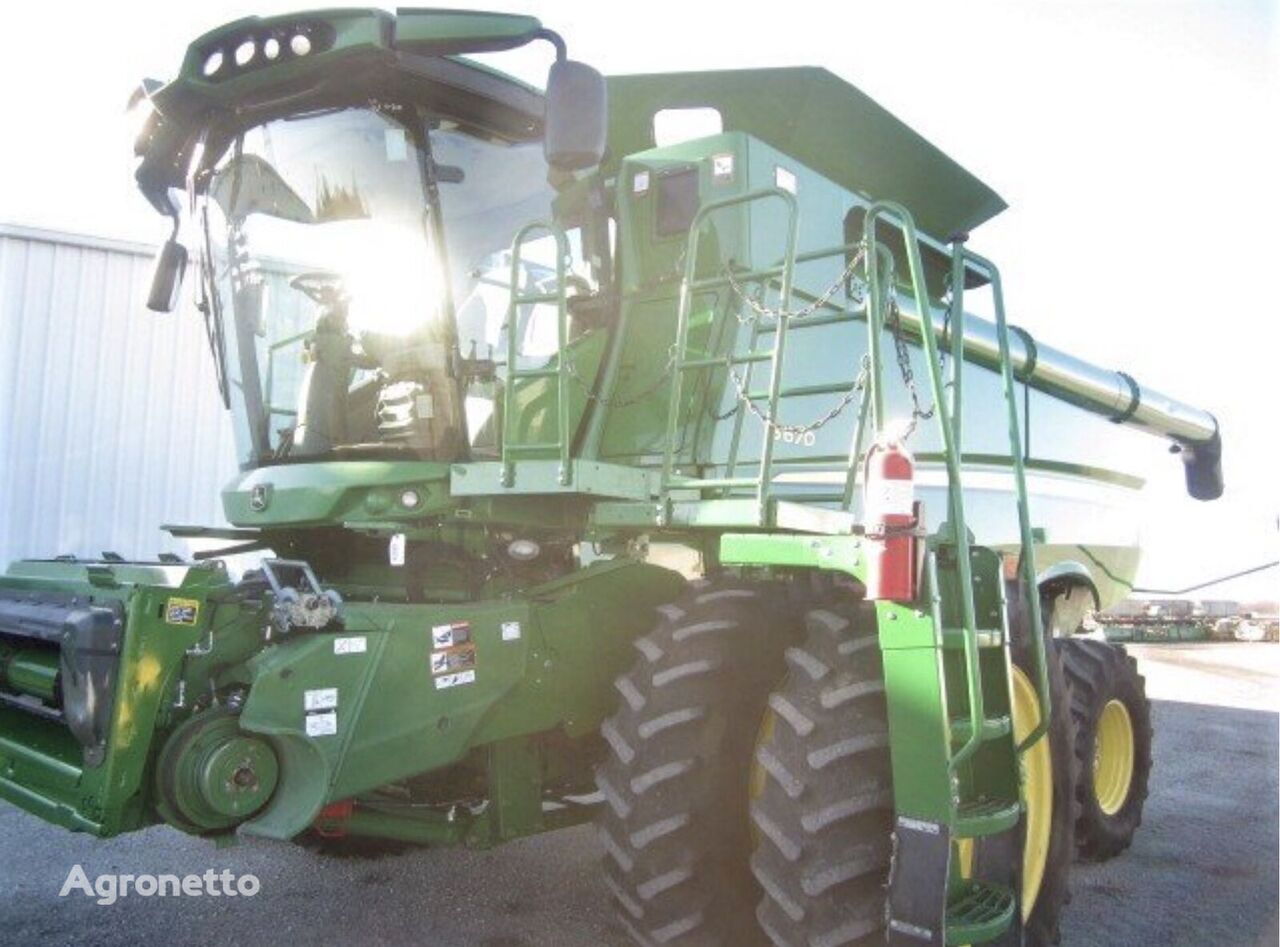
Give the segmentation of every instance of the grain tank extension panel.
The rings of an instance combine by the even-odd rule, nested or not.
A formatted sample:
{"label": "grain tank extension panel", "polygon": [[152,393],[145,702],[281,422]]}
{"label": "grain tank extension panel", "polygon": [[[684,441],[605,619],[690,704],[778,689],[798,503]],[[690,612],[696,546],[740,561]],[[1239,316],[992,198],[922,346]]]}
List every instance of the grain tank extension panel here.
{"label": "grain tank extension panel", "polygon": [[763,140],[842,187],[877,200],[893,200],[910,207],[921,229],[938,238],[973,229],[1008,207],[993,190],[865,94],[823,68],[801,67],[609,77],[610,114],[609,145],[614,160],[653,147],[651,115],[662,109],[713,108],[721,113],[725,130],[743,132]]}

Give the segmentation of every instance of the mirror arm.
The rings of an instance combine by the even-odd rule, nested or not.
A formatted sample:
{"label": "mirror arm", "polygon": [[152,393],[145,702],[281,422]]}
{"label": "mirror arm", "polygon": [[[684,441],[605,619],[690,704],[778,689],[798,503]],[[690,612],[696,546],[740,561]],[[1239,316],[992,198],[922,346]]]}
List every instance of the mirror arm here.
{"label": "mirror arm", "polygon": [[554,46],[556,53],[556,61],[561,62],[567,60],[567,47],[565,41],[560,35],[553,31],[544,27],[538,30],[533,36],[534,39],[542,39],[547,41]]}

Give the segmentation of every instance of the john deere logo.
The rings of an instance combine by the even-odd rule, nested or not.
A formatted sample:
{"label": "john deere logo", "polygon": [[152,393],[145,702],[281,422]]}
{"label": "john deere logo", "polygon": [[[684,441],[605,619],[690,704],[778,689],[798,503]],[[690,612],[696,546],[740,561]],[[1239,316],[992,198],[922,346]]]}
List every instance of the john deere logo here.
{"label": "john deere logo", "polygon": [[270,494],[270,485],[266,484],[261,484],[253,486],[250,497],[250,508],[255,512],[261,512],[265,510],[269,504]]}

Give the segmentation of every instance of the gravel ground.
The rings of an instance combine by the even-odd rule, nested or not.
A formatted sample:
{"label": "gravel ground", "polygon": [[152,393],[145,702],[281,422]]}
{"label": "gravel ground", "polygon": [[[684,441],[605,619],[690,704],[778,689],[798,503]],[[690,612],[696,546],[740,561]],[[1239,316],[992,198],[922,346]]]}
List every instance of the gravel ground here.
{"label": "gravel ground", "polygon": [[[597,870],[595,838],[588,829],[574,829],[509,845],[494,852],[420,851],[373,860],[324,859],[298,847],[254,841],[221,851],[163,827],[105,842],[65,833],[0,803],[0,944],[253,943],[261,939],[318,944],[427,944],[436,947],[595,947],[625,943],[609,912],[607,892]],[[1277,790],[1280,645],[1204,644],[1135,646],[1155,705],[1157,767],[1142,829],[1132,850],[1112,864],[1079,867],[1064,930],[1065,947],[1124,945],[1248,947],[1277,945]],[[69,870],[78,863],[90,878],[108,872],[187,874],[226,869],[259,877],[262,891],[254,898],[126,898],[102,907],[83,895],[57,896]]]}

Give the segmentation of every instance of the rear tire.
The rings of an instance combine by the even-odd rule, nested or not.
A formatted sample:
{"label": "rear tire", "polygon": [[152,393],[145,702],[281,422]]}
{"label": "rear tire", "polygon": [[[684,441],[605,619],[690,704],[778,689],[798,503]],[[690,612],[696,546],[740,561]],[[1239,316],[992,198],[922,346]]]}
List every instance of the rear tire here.
{"label": "rear tire", "polygon": [[789,675],[772,697],[757,752],[752,817],[758,839],[751,866],[764,892],[756,917],[777,947],[869,945],[885,943],[885,892],[892,849],[893,797],[882,664],[873,605],[851,605],[809,613],[807,640],[786,652]]}
{"label": "rear tire", "polygon": [[[1088,639],[1057,639],[1056,645],[1063,657],[1071,689],[1071,710],[1076,726],[1074,753],[1081,771],[1076,790],[1081,811],[1076,826],[1076,845],[1081,859],[1104,862],[1129,848],[1142,819],[1152,763],[1151,751],[1153,734],[1144,678],[1138,673],[1137,663],[1122,646]],[[1123,742],[1126,729],[1132,744],[1116,760],[1117,749],[1107,735],[1118,731]]]}
{"label": "rear tire", "polygon": [[604,877],[613,894],[619,920],[633,940],[642,945],[741,947],[764,943],[753,917],[759,894],[749,868],[751,836],[748,815],[748,779],[751,758],[769,690],[783,674],[782,651],[794,633],[784,588],[725,579],[693,586],[679,601],[660,607],[661,619],[653,631],[635,642],[640,658],[616,683],[621,699],[618,712],[601,726],[610,751],[597,772],[597,784],[605,799],[598,822],[605,850]]}

